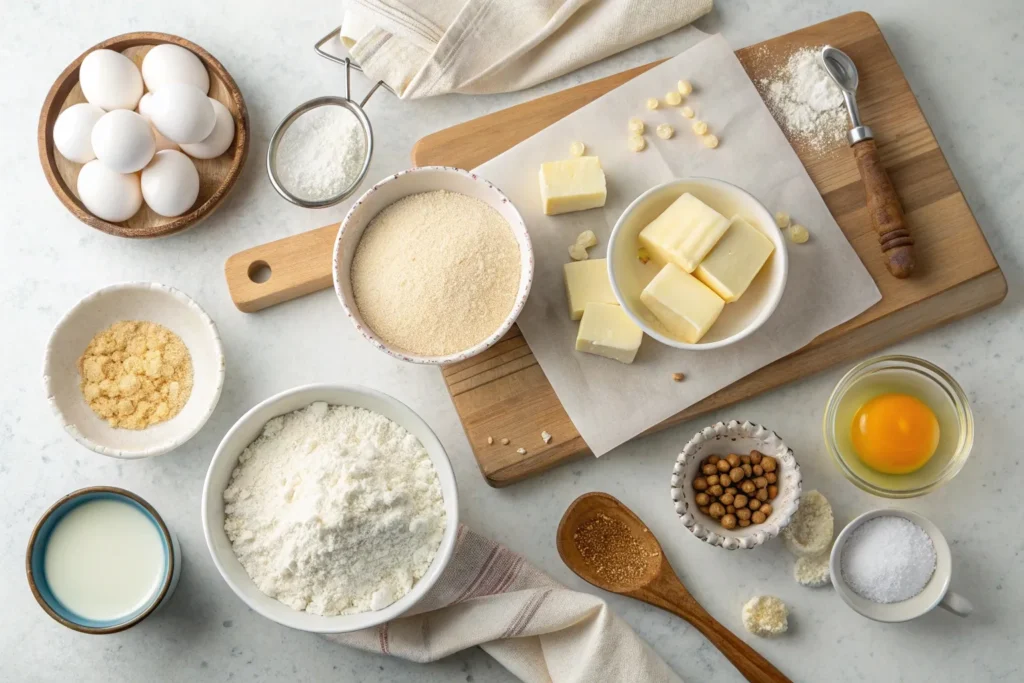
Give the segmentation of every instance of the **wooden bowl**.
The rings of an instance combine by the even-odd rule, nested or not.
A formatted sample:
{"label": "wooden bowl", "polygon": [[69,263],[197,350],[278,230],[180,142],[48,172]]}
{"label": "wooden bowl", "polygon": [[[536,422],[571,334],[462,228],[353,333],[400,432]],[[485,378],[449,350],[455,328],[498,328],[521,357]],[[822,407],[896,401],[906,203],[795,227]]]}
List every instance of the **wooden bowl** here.
{"label": "wooden bowl", "polygon": [[[121,237],[148,238],[170,235],[191,227],[213,212],[236,182],[248,153],[250,135],[247,108],[237,84],[220,62],[198,45],[177,36],[153,32],[136,32],[116,36],[91,47],[71,63],[60,75],[51,88],[42,107],[37,134],[40,159],[49,184],[62,203],[81,221],[103,232]],[[171,218],[158,215],[145,204],[131,219],[118,223],[107,222],[91,214],[77,196],[77,178],[82,165],[68,161],[56,151],[53,141],[53,128],[59,113],[72,105],[86,101],[79,84],[79,68],[86,55],[97,49],[107,49],[122,52],[140,67],[144,57],[153,46],[166,43],[178,45],[189,50],[202,61],[210,76],[209,96],[218,100],[226,106],[235,120],[235,138],[228,150],[218,158],[207,160],[193,159],[200,178],[199,194],[195,204],[187,213]]]}

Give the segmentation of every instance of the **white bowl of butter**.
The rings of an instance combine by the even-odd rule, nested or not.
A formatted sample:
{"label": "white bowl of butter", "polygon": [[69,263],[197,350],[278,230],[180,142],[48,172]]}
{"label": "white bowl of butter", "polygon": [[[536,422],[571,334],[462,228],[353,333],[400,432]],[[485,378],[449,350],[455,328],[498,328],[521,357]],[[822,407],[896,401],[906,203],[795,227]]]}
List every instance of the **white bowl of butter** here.
{"label": "white bowl of butter", "polygon": [[[666,345],[686,350],[709,350],[725,347],[751,335],[772,315],[782,297],[788,275],[788,258],[785,241],[770,212],[754,197],[737,186],[717,179],[693,177],[674,180],[655,187],[642,194],[627,207],[614,226],[608,245],[608,272],[613,292],[621,307],[646,334]],[[737,217],[768,239],[773,247],[771,254],[735,300],[721,305],[722,297],[706,297],[722,309],[709,329],[699,331],[697,340],[688,339],[665,325],[641,299],[641,295],[667,263],[649,249],[641,250],[640,233],[680,198],[688,193],[729,220],[729,229],[709,252],[697,254],[702,266],[719,250],[718,261],[742,263],[747,254],[742,240],[725,241]],[[701,310],[700,297],[680,294],[683,317],[697,319],[714,317],[714,311]],[[721,258],[727,249],[729,259]],[[700,293],[707,289],[697,284]]]}

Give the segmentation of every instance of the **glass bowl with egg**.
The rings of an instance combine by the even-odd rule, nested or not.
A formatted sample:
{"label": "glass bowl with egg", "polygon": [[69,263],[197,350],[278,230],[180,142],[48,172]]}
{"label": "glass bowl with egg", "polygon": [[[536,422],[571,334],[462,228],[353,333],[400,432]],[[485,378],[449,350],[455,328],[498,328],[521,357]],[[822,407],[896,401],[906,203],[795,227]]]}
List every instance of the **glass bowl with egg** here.
{"label": "glass bowl with egg", "polygon": [[974,423],[967,397],[962,388],[947,372],[930,362],[910,356],[888,355],[866,360],[852,368],[838,383],[827,402],[824,417],[824,436],[827,449],[842,473],[859,488],[877,496],[892,498],[911,498],[931,492],[951,480],[964,466],[973,445]]}

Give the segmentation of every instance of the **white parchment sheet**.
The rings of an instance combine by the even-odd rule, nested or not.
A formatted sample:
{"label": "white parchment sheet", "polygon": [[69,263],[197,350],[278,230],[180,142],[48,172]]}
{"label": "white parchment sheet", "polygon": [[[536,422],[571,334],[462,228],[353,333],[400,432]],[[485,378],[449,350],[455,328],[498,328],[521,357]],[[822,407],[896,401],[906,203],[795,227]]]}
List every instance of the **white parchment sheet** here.
{"label": "white parchment sheet", "polygon": [[[807,344],[811,339],[859,314],[880,300],[880,292],[829,212],[823,200],[725,39],[715,35],[602,97],[476,169],[508,195],[525,218],[537,260],[531,295],[517,323],[573,423],[595,455],[599,456],[716,391]],[[811,230],[811,241],[802,245],[788,244],[790,260],[787,289],[776,311],[756,334],[724,349],[697,352],[672,349],[646,336],[634,364],[628,365],[573,350],[579,324],[568,319],[562,267],[568,260],[567,247],[583,229],[592,229],[599,238],[598,246],[590,250],[591,258],[603,258],[612,227],[629,202],[653,186],[683,176],[708,176],[732,182],[754,195],[771,211],[787,211]],[[576,139],[586,143],[588,154],[599,156],[608,180],[608,199],[605,208],[549,217],[542,213],[537,170],[542,162],[569,157],[569,144]],[[722,141],[716,150],[705,149],[676,106],[647,111],[643,102],[650,97],[662,98],[681,79],[691,80],[695,90],[686,100]],[[627,149],[627,121],[635,115],[646,121],[648,149],[637,154]],[[676,137],[663,141],[653,133],[657,123],[669,122],[676,130]],[[670,375],[685,372],[686,380],[677,384]]]}

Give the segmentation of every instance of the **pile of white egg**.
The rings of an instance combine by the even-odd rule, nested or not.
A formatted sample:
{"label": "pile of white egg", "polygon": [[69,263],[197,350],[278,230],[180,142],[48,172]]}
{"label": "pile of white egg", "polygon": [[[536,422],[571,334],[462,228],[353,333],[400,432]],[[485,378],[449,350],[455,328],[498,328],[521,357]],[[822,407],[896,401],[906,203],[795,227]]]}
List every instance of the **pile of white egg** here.
{"label": "pile of white egg", "polygon": [[214,159],[228,150],[235,136],[234,120],[228,109],[220,102],[208,96],[210,81],[206,68],[195,54],[177,45],[163,44],[153,47],[143,58],[141,73],[132,60],[118,52],[102,49],[87,54],[79,68],[79,82],[87,102],[70,106],[57,117],[53,132],[54,145],[65,159],[82,165],[77,182],[78,197],[92,214],[105,221],[118,222],[130,219],[141,207],[143,200],[159,216],[176,217],[188,211],[197,200],[200,185],[198,172],[192,159]]}

